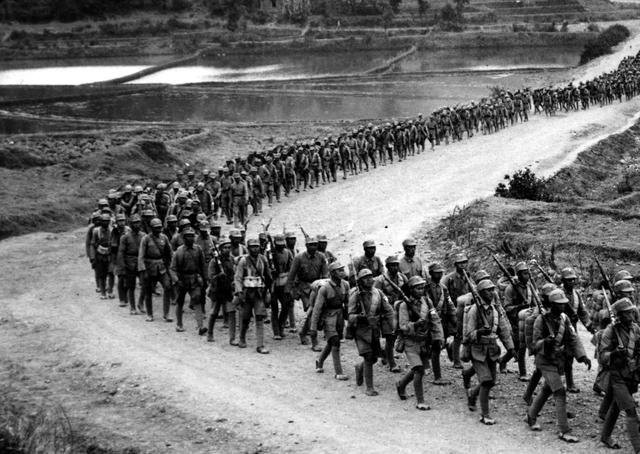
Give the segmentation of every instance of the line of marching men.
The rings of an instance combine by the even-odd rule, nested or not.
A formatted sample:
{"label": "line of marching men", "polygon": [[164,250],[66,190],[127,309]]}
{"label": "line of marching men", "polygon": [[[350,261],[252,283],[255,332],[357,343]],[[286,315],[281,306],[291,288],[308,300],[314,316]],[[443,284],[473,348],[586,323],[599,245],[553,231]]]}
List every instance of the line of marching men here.
{"label": "line of marching men", "polygon": [[[504,372],[511,358],[517,361],[520,380],[529,382],[523,397],[528,406],[527,421],[531,430],[541,430],[536,418],[549,397],[554,397],[560,440],[578,442],[569,430],[565,393],[578,393],[573,377],[573,360],[592,368],[576,330],[578,321],[594,334],[598,372],[593,390],[603,396],[599,414],[602,420],[601,441],[612,449],[620,445],[610,438],[620,411],[625,411],[628,436],[636,452],[640,451],[640,434],[633,396],[640,381],[640,331],[631,274],[623,270],[616,273],[613,285],[604,280],[602,288],[584,298],[573,269],[567,267],[553,277],[538,267],[549,282],[538,288],[526,262],[520,262],[512,269],[502,268],[504,276],[495,284],[486,271],[467,272],[468,259],[462,252],[453,258],[454,270],[447,274],[439,263],[431,263],[426,270],[416,254],[416,241],[409,239],[402,243],[405,254],[380,260],[374,241],[364,241],[362,255],[351,260],[346,269],[327,248],[327,236],[305,237],[305,251],[297,251],[295,234],[271,235],[266,231],[246,241],[241,230],[233,230],[226,236],[204,219],[195,226],[184,217],[174,230],[152,217],[145,233],[140,215],[113,214],[106,206],[95,213],[87,233],[87,249],[101,299],[115,298],[116,279],[120,307],[128,307],[132,315],[146,312],[146,321],[154,321],[153,295],[162,287],[162,319],[171,323],[170,306],[175,303],[176,332],[183,332],[183,310],[187,294],[195,315],[198,333],[213,343],[215,323],[221,314],[230,345],[247,348],[247,330],[255,317],[256,352],[266,354],[264,326],[270,322],[274,341],[283,340],[288,330],[319,354],[315,361],[316,373],[324,372],[324,362],[331,356],[336,380],[348,380],[341,363],[340,349],[342,338],[353,339],[362,360],[355,368],[356,381],[370,397],[378,394],[374,386],[373,366],[380,358],[393,374],[401,372],[395,353],[403,353],[411,369],[395,383],[399,399],[407,399],[406,388],[412,383],[418,410],[428,410],[423,384],[425,370],[431,366],[436,386],[451,383],[442,377],[440,354],[445,349],[454,368],[461,369],[469,409],[475,412],[480,402],[480,421],[488,426],[496,423],[489,410],[489,394],[499,370]],[[534,356],[535,368],[530,378],[526,369],[526,354]],[[296,301],[300,301],[305,316],[296,321],[293,309]],[[326,341],[322,349],[318,340],[321,331]],[[212,307],[205,321],[207,299]],[[142,289],[136,299],[137,281]]]}

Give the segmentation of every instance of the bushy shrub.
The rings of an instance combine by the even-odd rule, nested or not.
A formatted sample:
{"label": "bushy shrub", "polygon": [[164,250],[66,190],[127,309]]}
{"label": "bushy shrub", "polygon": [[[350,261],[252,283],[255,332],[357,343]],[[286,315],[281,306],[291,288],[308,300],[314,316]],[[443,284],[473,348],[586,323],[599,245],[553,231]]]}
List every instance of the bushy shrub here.
{"label": "bushy shrub", "polygon": [[627,27],[619,24],[616,24],[607,28],[594,39],[587,42],[580,58],[580,64],[584,64],[603,55],[611,53],[611,47],[615,46],[626,39],[630,36],[630,32]]}
{"label": "bushy shrub", "polygon": [[547,180],[537,177],[532,170],[528,167],[517,171],[512,176],[506,175],[507,184],[503,183],[499,183],[495,191],[495,195],[499,197],[534,200],[541,201],[549,201],[551,198],[546,188]]}

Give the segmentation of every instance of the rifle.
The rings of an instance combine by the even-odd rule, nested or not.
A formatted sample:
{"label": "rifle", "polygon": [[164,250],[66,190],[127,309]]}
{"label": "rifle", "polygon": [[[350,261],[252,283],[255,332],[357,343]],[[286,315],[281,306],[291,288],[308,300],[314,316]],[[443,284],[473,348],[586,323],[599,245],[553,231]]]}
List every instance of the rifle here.
{"label": "rifle", "polygon": [[548,273],[546,273],[536,260],[531,260],[531,264],[532,263],[536,266],[539,271],[543,276],[548,283],[550,283],[555,284],[551,277],[550,277]]}
{"label": "rifle", "polygon": [[406,294],[403,291],[398,285],[389,279],[385,273],[382,273],[383,278],[388,282],[401,297],[404,301],[408,303],[410,301]]}
{"label": "rifle", "polygon": [[306,232],[302,226],[303,225],[299,225],[299,227],[305,238],[305,240],[308,240],[309,239],[309,235]]}
{"label": "rifle", "polygon": [[[611,319],[612,324],[615,324],[616,321],[614,313],[606,292],[607,290],[604,285],[601,286],[602,290],[606,307]],[[611,285],[610,281],[599,260],[596,256],[595,258],[596,262],[604,281],[609,289],[613,292],[613,288]]]}
{"label": "rifle", "polygon": [[[525,297],[522,293],[520,289],[516,284],[515,278],[513,277],[499,260],[493,252],[491,255],[493,259],[496,263],[501,271],[509,281],[513,288],[518,294],[523,301],[527,301]],[[520,307],[524,306],[528,306],[528,304],[525,304],[517,306],[519,313]]]}

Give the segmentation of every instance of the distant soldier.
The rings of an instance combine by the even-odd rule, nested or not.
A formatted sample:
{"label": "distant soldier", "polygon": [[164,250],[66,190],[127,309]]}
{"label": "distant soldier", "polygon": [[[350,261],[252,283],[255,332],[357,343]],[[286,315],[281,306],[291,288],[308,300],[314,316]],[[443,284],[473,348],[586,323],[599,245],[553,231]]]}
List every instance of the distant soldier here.
{"label": "distant soldier", "polygon": [[429,299],[425,297],[425,280],[419,276],[413,276],[408,280],[409,293],[409,301],[401,300],[398,309],[399,328],[404,344],[404,351],[411,369],[396,385],[397,391],[401,400],[406,400],[406,386],[413,380],[414,389],[417,402],[416,406],[417,410],[429,410],[430,406],[426,405],[424,399],[423,378],[425,373],[425,369],[429,367],[429,360],[433,343],[440,343],[444,340],[441,322]]}
{"label": "distant soldier", "polygon": [[258,239],[250,239],[247,243],[249,253],[240,258],[235,270],[234,287],[235,295],[239,301],[241,317],[240,340],[238,346],[246,349],[246,336],[252,316],[255,316],[257,352],[263,354],[268,354],[269,350],[264,347],[264,320],[267,315],[266,311],[267,297],[267,289],[271,287],[272,281],[266,257],[260,253],[260,244]]}
{"label": "distant soldier", "polygon": [[373,287],[374,279],[372,272],[365,268],[358,272],[357,278],[358,288],[350,293],[348,305],[348,318],[349,324],[353,329],[353,333],[359,355],[363,358],[363,362],[356,366],[356,385],[361,386],[365,381],[366,385],[366,396],[377,396],[378,392],[374,389],[373,380],[373,367],[381,353],[381,348],[379,340],[382,320],[393,326],[394,321],[394,312],[387,299],[381,291]]}
{"label": "distant soldier", "polygon": [[323,372],[324,361],[331,354],[334,366],[335,380],[347,380],[348,378],[343,371],[340,356],[340,341],[343,335],[344,325],[344,310],[348,306],[349,292],[349,284],[344,278],[344,266],[335,261],[329,265],[330,279],[323,283],[318,290],[313,309],[309,331],[312,337],[317,337],[317,330],[322,329],[325,335],[326,344],[316,361],[316,372]]}
{"label": "distant soldier", "polygon": [[464,318],[463,342],[468,345],[474,370],[477,375],[479,384],[467,391],[468,406],[471,411],[475,411],[478,397],[481,405],[481,422],[486,425],[492,425],[496,422],[489,413],[489,391],[496,383],[496,367],[500,354],[500,348],[497,342],[498,337],[508,351],[514,349],[509,324],[502,311],[498,308],[496,299],[495,286],[488,278],[478,284],[479,301],[469,307]]}
{"label": "distant soldier", "polygon": [[327,260],[327,263],[330,264],[338,260],[333,253],[327,250],[328,242],[327,236],[323,234],[319,234],[321,235],[317,235],[318,243],[318,251],[324,254]]}
{"label": "distant soldier", "polygon": [[245,223],[247,213],[247,209],[246,209],[249,198],[248,188],[246,182],[241,177],[240,173],[234,173],[233,176],[234,181],[233,182],[230,189],[233,209],[233,222],[235,227],[237,228],[244,225]]}
{"label": "distant soldier", "polygon": [[125,291],[125,272],[124,267],[120,267],[117,260],[120,241],[123,235],[125,235],[128,229],[125,224],[127,220],[123,212],[116,215],[116,226],[111,230],[110,245],[110,259],[111,281],[109,284],[109,297],[114,298],[113,289],[114,285],[113,280],[116,275],[117,277],[117,290],[120,306],[121,307],[126,307],[127,305]]}
{"label": "distant soldier", "polygon": [[171,280],[167,270],[171,262],[173,254],[168,238],[162,232],[162,222],[157,217],[151,220],[150,225],[152,232],[146,235],[141,241],[138,258],[138,272],[140,273],[145,300],[146,311],[147,315],[146,321],[153,322],[153,307],[152,300],[153,290],[159,281],[163,288],[163,319],[168,322],[173,321],[169,317],[171,286]]}
{"label": "distant soldier", "polygon": [[189,294],[191,301],[191,305],[195,310],[195,315],[199,336],[204,334],[208,331],[203,326],[203,310],[201,298],[202,293],[206,287],[206,272],[207,266],[205,260],[205,256],[200,246],[195,243],[196,232],[191,228],[187,228],[184,233],[185,244],[180,246],[173,255],[170,267],[170,273],[173,284],[177,287],[178,292],[176,302],[176,321],[177,319],[176,332],[184,332],[183,321],[183,307],[186,295]]}
{"label": "distant soldier", "polygon": [[591,369],[591,363],[569,319],[563,311],[563,305],[567,304],[568,300],[560,289],[555,289],[549,295],[550,311],[537,317],[535,322],[532,342],[534,346],[536,368],[540,370],[544,379],[544,385],[541,391],[534,400],[527,413],[527,421],[530,428],[536,432],[542,429],[537,422],[537,418],[548,398],[553,394],[554,399],[560,439],[567,442],[578,442],[577,438],[571,435],[567,417],[566,402],[566,392],[561,378],[565,362],[565,355],[570,354]]}

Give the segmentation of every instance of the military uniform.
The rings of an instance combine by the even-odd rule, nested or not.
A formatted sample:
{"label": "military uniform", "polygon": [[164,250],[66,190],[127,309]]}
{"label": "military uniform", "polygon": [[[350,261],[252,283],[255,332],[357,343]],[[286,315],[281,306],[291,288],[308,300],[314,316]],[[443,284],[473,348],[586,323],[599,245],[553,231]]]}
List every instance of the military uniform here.
{"label": "military uniform", "polygon": [[[230,254],[226,256],[222,254],[211,260],[208,267],[209,297],[212,301],[213,309],[208,322],[208,341],[214,341],[214,323],[221,309],[228,316],[229,334],[229,341],[231,345],[237,345],[235,340],[236,322],[236,306],[234,303],[234,293],[235,263],[233,258]],[[219,246],[230,243],[226,238],[221,238]]]}
{"label": "military uniform", "polygon": [[280,244],[284,245],[284,238],[278,237],[275,240],[276,247],[272,254],[274,267],[274,273],[273,277],[274,283],[274,287],[271,305],[271,319],[274,338],[278,337],[280,338],[284,337],[284,327],[293,303],[293,299],[290,292],[287,287],[288,276],[292,266],[294,258],[290,250],[285,247],[279,248]]}
{"label": "military uniform", "polygon": [[167,269],[171,261],[173,254],[168,238],[162,232],[156,237],[152,232],[144,236],[140,244],[138,259],[138,271],[142,273],[142,283],[144,290],[144,294],[146,311],[149,321],[153,321],[153,307],[152,300],[153,290],[159,281],[163,288],[163,316],[168,319],[170,303],[171,280],[168,274]]}
{"label": "military uniform", "polygon": [[[183,331],[183,308],[186,295],[189,294],[191,301],[191,305],[194,307],[197,326],[200,335],[204,333],[203,324],[203,310],[201,296],[206,286],[206,273],[207,267],[204,254],[201,247],[196,244],[184,244],[178,248],[172,258],[170,269],[170,273],[173,284],[177,286],[178,292],[176,303],[176,309],[177,331]],[[185,235],[195,235],[194,231],[190,229],[185,232]]]}

